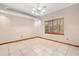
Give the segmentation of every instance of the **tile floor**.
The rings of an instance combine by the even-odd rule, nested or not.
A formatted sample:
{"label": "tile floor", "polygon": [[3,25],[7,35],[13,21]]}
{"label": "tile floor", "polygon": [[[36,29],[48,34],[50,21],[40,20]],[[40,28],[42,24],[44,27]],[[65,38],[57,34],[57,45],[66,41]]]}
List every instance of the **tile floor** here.
{"label": "tile floor", "polygon": [[32,39],[18,42],[14,43],[7,44],[3,45],[0,45],[0,56],[79,56],[79,48],[67,45],[55,42],[43,39],[39,38],[34,38],[36,39]]}

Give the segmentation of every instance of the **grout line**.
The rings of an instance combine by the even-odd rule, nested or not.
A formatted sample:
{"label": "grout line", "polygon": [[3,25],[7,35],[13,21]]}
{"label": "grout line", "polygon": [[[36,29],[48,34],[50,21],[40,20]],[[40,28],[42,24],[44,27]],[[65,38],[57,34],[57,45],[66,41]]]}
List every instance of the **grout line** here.
{"label": "grout line", "polygon": [[9,57],[10,55],[10,51],[9,50],[10,50],[8,45],[8,55]]}
{"label": "grout line", "polygon": [[70,48],[69,45],[66,53],[65,55],[66,57],[69,51]]}
{"label": "grout line", "polygon": [[23,57],[24,55],[21,50],[20,48],[19,51],[20,52]]}

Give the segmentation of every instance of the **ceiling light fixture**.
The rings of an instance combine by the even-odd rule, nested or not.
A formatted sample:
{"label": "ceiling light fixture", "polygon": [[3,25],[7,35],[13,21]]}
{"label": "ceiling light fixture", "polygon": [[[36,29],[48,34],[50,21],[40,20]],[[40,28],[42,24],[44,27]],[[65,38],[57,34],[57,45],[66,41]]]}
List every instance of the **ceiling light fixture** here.
{"label": "ceiling light fixture", "polygon": [[36,7],[32,8],[32,13],[38,16],[40,16],[44,14],[46,10],[46,6],[39,6],[39,3],[37,3],[37,7],[35,8]]}

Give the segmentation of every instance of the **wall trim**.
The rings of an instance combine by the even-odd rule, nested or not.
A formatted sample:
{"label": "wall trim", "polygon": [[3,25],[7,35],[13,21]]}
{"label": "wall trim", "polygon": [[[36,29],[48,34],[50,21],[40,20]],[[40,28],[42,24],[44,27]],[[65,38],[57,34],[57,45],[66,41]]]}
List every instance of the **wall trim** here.
{"label": "wall trim", "polygon": [[41,37],[40,36],[36,36],[34,37],[33,37],[22,39],[14,41],[7,42],[3,43],[0,43],[0,45],[8,44],[13,43],[14,43],[26,40],[37,38],[39,38],[51,41],[59,43],[68,45],[76,47],[79,47],[79,45],[77,45],[69,43],[62,42],[55,40],[50,39]]}
{"label": "wall trim", "polygon": [[63,44],[70,45],[70,46],[79,47],[79,45],[71,44],[72,43],[67,43],[59,41],[46,38],[41,37],[37,37],[39,38],[51,41],[56,42]]}
{"label": "wall trim", "polygon": [[26,40],[37,38],[37,36],[33,37],[23,39],[12,41],[1,43],[0,44],[1,45],[7,44],[14,43]]}

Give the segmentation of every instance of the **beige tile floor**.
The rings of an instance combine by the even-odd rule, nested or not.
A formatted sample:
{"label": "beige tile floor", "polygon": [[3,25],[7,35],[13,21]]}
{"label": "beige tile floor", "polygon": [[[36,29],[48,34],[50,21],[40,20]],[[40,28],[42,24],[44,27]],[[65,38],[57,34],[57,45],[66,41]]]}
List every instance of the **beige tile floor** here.
{"label": "beige tile floor", "polygon": [[67,45],[55,42],[43,39],[37,38],[33,39],[17,42],[15,43],[12,43],[4,45],[0,45],[0,56],[79,56],[79,48]]}

